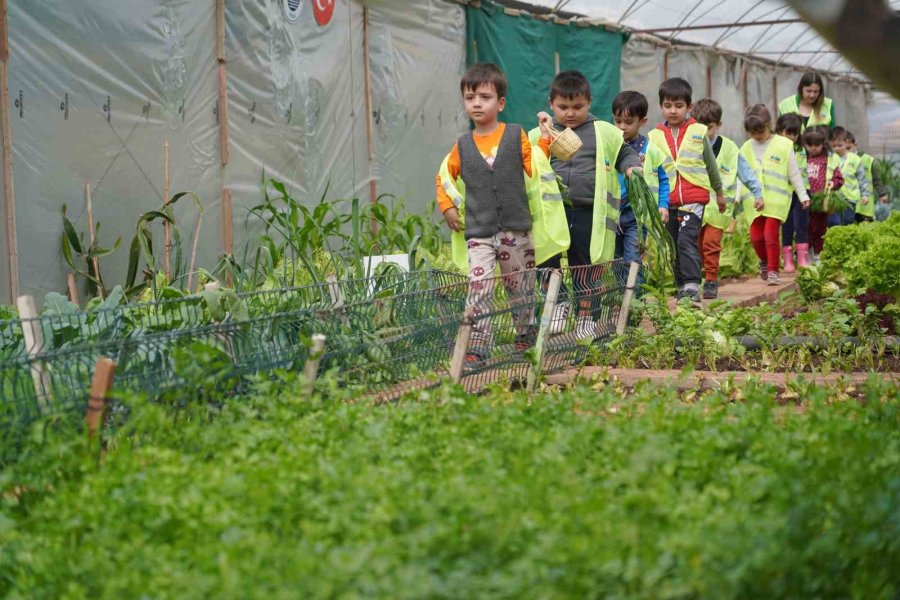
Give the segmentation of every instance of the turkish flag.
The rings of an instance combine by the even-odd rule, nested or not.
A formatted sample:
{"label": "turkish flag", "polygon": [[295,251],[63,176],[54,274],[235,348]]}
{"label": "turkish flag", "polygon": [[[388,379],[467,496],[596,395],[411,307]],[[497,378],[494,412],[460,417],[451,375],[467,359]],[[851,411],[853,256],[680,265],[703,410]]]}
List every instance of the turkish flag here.
{"label": "turkish flag", "polygon": [[312,0],[315,18],[318,25],[323,26],[327,25],[330,21],[333,15],[335,6],[335,0]]}

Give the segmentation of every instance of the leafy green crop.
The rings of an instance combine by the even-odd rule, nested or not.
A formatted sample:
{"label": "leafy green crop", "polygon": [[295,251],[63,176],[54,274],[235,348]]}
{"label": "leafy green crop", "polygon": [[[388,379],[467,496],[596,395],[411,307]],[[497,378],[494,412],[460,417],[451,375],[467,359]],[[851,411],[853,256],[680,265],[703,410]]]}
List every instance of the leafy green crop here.
{"label": "leafy green crop", "polygon": [[900,520],[900,416],[897,389],[872,382],[855,402],[843,390],[801,386],[791,392],[804,398],[804,410],[778,406],[772,389],[752,384],[685,402],[672,390],[642,385],[631,395],[586,386],[540,396],[500,393],[475,398],[452,389],[389,406],[323,401],[293,392],[297,382],[266,383],[251,401],[173,408],[126,398],[133,415],[111,440],[102,464],[86,459],[84,438],[44,425],[36,430],[26,460],[0,474],[0,594],[12,598],[336,598],[847,598],[890,599],[900,594]]}

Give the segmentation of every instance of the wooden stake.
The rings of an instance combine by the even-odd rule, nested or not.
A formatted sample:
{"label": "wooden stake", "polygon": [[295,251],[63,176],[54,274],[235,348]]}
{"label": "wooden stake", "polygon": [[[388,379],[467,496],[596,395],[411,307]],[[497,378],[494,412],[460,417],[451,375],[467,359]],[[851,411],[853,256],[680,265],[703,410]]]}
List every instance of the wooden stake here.
{"label": "wooden stake", "polygon": [[457,384],[461,382],[465,358],[467,353],[472,330],[472,321],[475,315],[475,306],[470,304],[465,310],[456,338],[452,356],[451,355],[450,376],[452,381]]}
{"label": "wooden stake", "polygon": [[108,405],[108,394],[111,389],[113,378],[116,368],[116,363],[108,358],[99,358],[95,365],[95,369],[90,388],[88,403],[85,419],[89,439],[96,438],[102,432]]}
{"label": "wooden stake", "polygon": [[80,306],[80,303],[78,295],[75,274],[70,271],[67,276],[67,283],[69,295],[70,300],[75,304]]}
{"label": "wooden stake", "polygon": [[31,374],[39,406],[43,409],[47,408],[50,397],[50,380],[49,375],[44,368],[43,361],[39,360],[38,355],[44,350],[44,342],[40,323],[37,319],[37,313],[33,296],[27,295],[18,297],[17,306],[22,327],[26,351],[31,361]]}
{"label": "wooden stake", "polygon": [[527,381],[527,389],[530,393],[534,391],[543,369],[542,360],[544,347],[550,331],[554,314],[558,303],[558,297],[561,284],[561,274],[559,270],[554,270],[550,277],[547,294],[541,316],[538,334],[535,346],[536,359],[534,364],[529,369]]}
{"label": "wooden stake", "polygon": [[13,181],[13,158],[9,103],[8,70],[9,47],[8,40],[7,0],[0,0],[0,137],[2,137],[2,145],[4,181],[4,196],[6,215],[7,248],[10,284],[10,303],[19,296],[19,282],[18,255],[14,190]]}
{"label": "wooden stake", "polygon": [[200,229],[202,224],[203,216],[202,212],[198,214],[198,219],[195,227],[190,264],[187,283],[187,288],[189,292],[192,290],[193,279],[196,266],[196,259],[198,247]]}
{"label": "wooden stake", "polygon": [[304,391],[306,395],[312,394],[317,376],[322,356],[324,353],[324,349],[326,337],[321,334],[314,334],[312,337],[312,344],[309,356],[304,366],[303,376],[304,384]]}
{"label": "wooden stake", "polygon": [[233,219],[232,196],[230,188],[223,187],[222,192],[223,242],[223,249],[225,253],[229,254],[233,253]]}
{"label": "wooden stake", "polygon": [[618,316],[618,320],[616,330],[617,335],[623,335],[628,322],[630,307],[632,301],[637,280],[641,265],[636,262],[632,262],[629,267],[629,271],[627,279],[625,292],[621,308]]}
{"label": "wooden stake", "polygon": [[[89,231],[89,235],[91,247],[93,247],[95,242],[95,232],[92,205],[92,191],[90,183],[85,183],[85,197]],[[95,278],[100,281],[100,275],[98,259],[93,256],[92,261]],[[102,284],[97,284],[98,295],[102,300],[105,295]]]}
{"label": "wooden stake", "polygon": [[[163,187],[164,205],[168,204],[170,198],[169,175],[169,141],[165,137],[164,142],[163,173]],[[165,269],[167,281],[171,282],[171,252],[170,229],[170,223],[164,220],[165,256]]]}
{"label": "wooden stake", "polygon": [[344,300],[341,288],[334,274],[329,274],[326,278],[327,283],[332,302],[332,307],[338,312],[345,327],[349,327],[349,320],[345,310],[344,309]]}
{"label": "wooden stake", "polygon": [[221,163],[223,167],[229,163],[229,136],[227,90],[227,78],[225,48],[225,0],[216,0],[216,53],[218,76],[218,98],[217,111],[219,126]]}

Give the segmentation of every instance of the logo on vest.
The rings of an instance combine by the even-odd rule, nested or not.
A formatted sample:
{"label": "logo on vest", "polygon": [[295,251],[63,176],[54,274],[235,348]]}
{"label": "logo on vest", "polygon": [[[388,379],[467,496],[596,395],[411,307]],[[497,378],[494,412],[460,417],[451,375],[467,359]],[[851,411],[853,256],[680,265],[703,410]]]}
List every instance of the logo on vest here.
{"label": "logo on vest", "polygon": [[695,141],[702,141],[704,136],[696,134],[692,134],[691,138]]}
{"label": "logo on vest", "polygon": [[776,155],[770,155],[769,157],[772,161],[777,163],[781,163],[782,161],[781,157]]}
{"label": "logo on vest", "polygon": [[295,22],[301,14],[303,5],[301,0],[282,0],[281,5],[286,20],[291,23]]}

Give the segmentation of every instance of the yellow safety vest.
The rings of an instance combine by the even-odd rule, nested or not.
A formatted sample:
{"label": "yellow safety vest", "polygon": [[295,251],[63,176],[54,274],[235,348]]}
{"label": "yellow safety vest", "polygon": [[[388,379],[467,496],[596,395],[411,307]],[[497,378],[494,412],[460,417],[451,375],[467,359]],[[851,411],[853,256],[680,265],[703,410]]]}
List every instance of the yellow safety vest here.
{"label": "yellow safety vest", "polygon": [[722,143],[717,160],[720,176],[722,180],[723,191],[727,204],[725,213],[720,213],[717,206],[714,192],[710,192],[710,202],[704,209],[703,224],[726,230],[733,219],[734,207],[734,201],[736,197],[737,186],[739,147],[731,140],[722,135]]}
{"label": "yellow safety vest", "polygon": [[[615,165],[621,147],[624,142],[622,131],[610,124],[603,121],[595,120],[594,125],[596,143],[595,178],[595,189],[592,218],[592,227],[590,247],[590,256],[592,265],[613,260],[615,253],[615,244],[621,201],[621,187]],[[535,146],[541,135],[540,127],[529,131],[529,139]],[[543,156],[543,151],[536,148],[533,153]]]}
{"label": "yellow safety vest", "polygon": [[698,123],[692,123],[688,128],[678,149],[677,158],[673,157],[664,132],[659,129],[654,129],[649,132],[648,136],[652,144],[662,151],[664,156],[668,159],[665,164],[667,174],[670,180],[670,186],[673,191],[676,185],[676,174],[681,176],[692,184],[711,190],[711,185],[703,156],[704,143],[707,133],[707,127]]}
{"label": "yellow safety vest", "polygon": [[[533,221],[531,233],[535,249],[535,263],[539,264],[567,249],[570,244],[570,236],[561,194],[548,159],[540,148],[532,147],[532,174],[530,178],[524,171],[526,192]],[[450,156],[449,153],[442,162],[439,172],[442,187],[458,209],[463,227],[465,222],[465,185],[461,177],[454,180],[449,171],[448,165]],[[459,269],[465,271],[469,270],[468,251],[464,231],[451,233],[451,252],[453,261]]]}
{"label": "yellow safety vest", "polygon": [[826,184],[831,181],[832,181],[835,169],[840,168],[840,157],[835,154],[829,154],[827,162],[826,173]]}
{"label": "yellow safety vest", "polygon": [[783,222],[787,219],[791,203],[792,187],[789,177],[789,164],[791,152],[793,148],[793,142],[785,137],[774,134],[765,152],[762,166],[757,162],[753,149],[752,140],[748,140],[741,148],[740,153],[755,172],[762,188],[764,204],[764,209],[760,212],[755,210],[753,194],[744,186],[742,200],[750,222],[760,215],[775,218]]}
{"label": "yellow safety vest", "polygon": [[[831,118],[831,114],[833,102],[831,98],[825,97],[819,112],[814,111],[811,113],[807,124],[801,128],[804,129],[818,125],[832,126]],[[796,95],[792,95],[783,99],[778,105],[779,116],[784,114],[795,113],[799,114],[799,103]]]}
{"label": "yellow safety vest", "polygon": [[844,186],[840,189],[848,201],[858,204],[861,199],[860,184],[857,174],[860,164],[860,157],[856,154],[852,152],[848,152],[843,159],[838,156],[838,162],[844,181]]}
{"label": "yellow safety vest", "polygon": [[865,216],[875,218],[875,195],[872,169],[873,171],[874,158],[870,155],[864,154],[860,156],[860,161],[864,168],[869,191],[869,202],[865,205],[858,203],[856,209],[856,213]]}
{"label": "yellow safety vest", "polygon": [[809,189],[808,166],[808,156],[805,147],[795,144],[794,147],[795,157],[805,185],[807,190]]}
{"label": "yellow safety vest", "polygon": [[661,166],[667,172],[668,163],[672,162],[671,158],[667,157],[656,145],[648,142],[644,158],[644,176],[649,188],[657,198],[657,203],[659,200],[659,188],[660,184],[659,179],[658,170]]}

